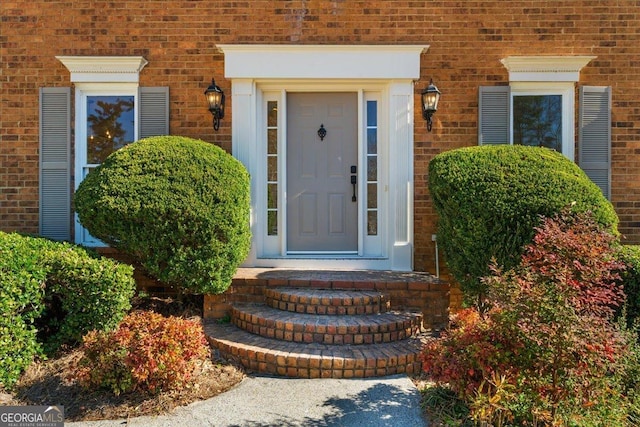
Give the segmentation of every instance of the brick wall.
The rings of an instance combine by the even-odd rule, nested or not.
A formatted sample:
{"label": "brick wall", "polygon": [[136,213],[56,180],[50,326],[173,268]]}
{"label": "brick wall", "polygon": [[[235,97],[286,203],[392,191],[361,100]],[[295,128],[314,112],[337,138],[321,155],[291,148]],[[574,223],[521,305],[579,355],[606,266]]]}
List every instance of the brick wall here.
{"label": "brick wall", "polygon": [[[430,239],[435,230],[435,217],[426,186],[427,164],[440,151],[477,144],[478,85],[506,84],[509,76],[499,60],[508,55],[594,55],[598,57],[582,70],[580,84],[613,86],[613,202],[621,218],[620,230],[631,243],[640,243],[640,181],[636,176],[640,161],[640,136],[635,125],[640,115],[640,81],[636,71],[640,63],[640,21],[637,1],[428,1],[261,1],[82,1],[26,1],[4,0],[0,4],[0,93],[0,230],[34,233],[38,231],[38,88],[44,86],[70,86],[68,70],[54,57],[58,55],[142,55],[150,62],[141,73],[141,86],[171,86],[171,133],[204,139],[230,150],[231,97],[219,132],[214,134],[202,94],[212,76],[228,95],[231,86],[223,77],[224,58],[215,45],[222,43],[334,44],[428,44],[431,48],[422,56],[421,77],[416,85],[415,180],[415,269],[434,271],[434,246]],[[428,134],[420,115],[419,94],[431,77],[443,93],[432,132]]]}

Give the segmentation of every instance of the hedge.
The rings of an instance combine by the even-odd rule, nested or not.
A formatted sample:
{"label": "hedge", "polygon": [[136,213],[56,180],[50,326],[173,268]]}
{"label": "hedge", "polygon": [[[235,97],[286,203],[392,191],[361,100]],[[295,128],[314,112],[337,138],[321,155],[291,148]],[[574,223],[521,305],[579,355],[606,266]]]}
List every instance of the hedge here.
{"label": "hedge", "polygon": [[130,301],[135,289],[132,267],[99,256],[91,251],[68,243],[55,242],[45,239],[0,232],[0,384],[9,388],[16,382],[21,372],[40,354],[57,350],[63,344],[73,344],[79,342],[86,333],[92,330],[109,330],[115,328],[130,307]]}
{"label": "hedge", "polygon": [[485,145],[454,150],[438,154],[429,164],[429,189],[439,218],[437,229],[438,242],[443,249],[451,273],[460,284],[468,302],[482,296],[485,290],[480,278],[489,274],[489,265],[492,259],[507,269],[518,263],[524,246],[530,242],[542,216],[551,217],[565,207],[571,205],[574,212],[591,211],[598,222],[617,235],[618,220],[613,207],[600,190],[577,165],[559,153],[545,148],[514,145]]}
{"label": "hedge", "polygon": [[153,276],[165,283],[191,293],[220,293],[227,289],[237,268],[248,254],[250,243],[249,214],[249,175],[242,164],[219,147],[202,141],[176,136],[164,136],[140,140],[113,153],[83,181],[76,192],[74,203],[81,222],[91,234],[119,250],[132,256]]}

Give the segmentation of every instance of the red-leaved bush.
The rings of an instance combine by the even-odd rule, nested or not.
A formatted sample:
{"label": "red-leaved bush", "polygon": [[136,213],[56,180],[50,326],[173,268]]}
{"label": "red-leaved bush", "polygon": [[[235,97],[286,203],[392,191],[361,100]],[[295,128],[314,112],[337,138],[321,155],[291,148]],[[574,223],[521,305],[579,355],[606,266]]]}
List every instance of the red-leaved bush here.
{"label": "red-leaved bush", "polygon": [[481,383],[495,374],[505,375],[514,381],[518,373],[518,367],[512,364],[514,357],[522,350],[523,344],[514,336],[512,331],[506,329],[500,324],[493,321],[491,313],[481,316],[477,309],[467,308],[453,315],[449,329],[443,333],[440,339],[431,341],[425,345],[422,353],[423,369],[428,372],[435,381],[447,383],[460,397],[470,397],[479,388]]}
{"label": "red-leaved bush", "polygon": [[[468,402],[476,421],[493,422],[496,416],[520,423],[534,422],[560,425],[567,420],[582,420],[582,425],[591,425],[585,421],[600,417],[616,426],[615,417],[624,417],[612,403],[623,399],[619,376],[615,375],[626,356],[628,342],[614,319],[615,308],[625,301],[618,272],[625,267],[616,260],[616,238],[599,227],[590,216],[571,214],[565,211],[552,218],[548,218],[537,228],[533,243],[526,247],[519,266],[508,271],[492,266],[493,275],[484,279],[489,291],[484,312],[469,308],[456,316],[448,330],[437,340],[426,346],[422,355],[423,367],[437,383],[446,383],[463,399]],[[518,392],[497,394],[496,378]]]}
{"label": "red-leaved bush", "polygon": [[153,393],[183,388],[191,382],[197,365],[209,356],[210,352],[202,326],[199,322],[171,316],[167,318],[154,312],[138,311],[126,316],[115,331],[109,332],[92,331],[84,337],[81,349],[84,353],[76,368],[76,377],[81,384],[87,387],[94,386],[110,389],[116,394],[135,390]]}

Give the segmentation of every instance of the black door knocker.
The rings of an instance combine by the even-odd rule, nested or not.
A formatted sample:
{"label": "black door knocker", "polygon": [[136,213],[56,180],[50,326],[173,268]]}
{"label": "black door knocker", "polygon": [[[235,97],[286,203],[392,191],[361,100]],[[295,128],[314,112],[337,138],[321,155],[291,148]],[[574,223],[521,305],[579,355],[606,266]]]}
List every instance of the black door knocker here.
{"label": "black door knocker", "polygon": [[321,140],[322,142],[327,133],[327,131],[322,123],[320,127],[317,132],[317,133]]}

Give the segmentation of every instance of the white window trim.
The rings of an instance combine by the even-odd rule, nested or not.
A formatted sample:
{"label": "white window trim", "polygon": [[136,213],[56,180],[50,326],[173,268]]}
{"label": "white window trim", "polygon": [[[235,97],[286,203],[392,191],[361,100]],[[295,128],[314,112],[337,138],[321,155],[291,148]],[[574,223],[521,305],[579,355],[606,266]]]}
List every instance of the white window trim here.
{"label": "white window trim", "polygon": [[[86,108],[88,96],[133,96],[136,112],[139,107],[138,96],[139,74],[148,62],[141,56],[120,57],[106,56],[58,56],[56,57],[70,72],[70,81],[75,84],[75,133],[74,146],[75,158],[74,162],[75,180],[75,189],[77,189],[85,174],[85,170],[88,166],[86,153],[87,129],[86,124],[87,113]],[[106,245],[97,239],[93,238],[80,223],[75,213],[75,242],[87,246],[99,247]],[[139,130],[139,123],[136,113],[134,128],[134,140],[138,140]]]}
{"label": "white window trim", "polygon": [[[74,182],[76,190],[87,173],[87,168],[94,167],[98,164],[87,164],[87,97],[92,96],[134,96],[135,117],[134,126],[134,141],[138,140],[139,128],[139,124],[137,119],[138,97],[138,85],[129,83],[115,84],[98,83],[94,84],[90,83],[77,83],[75,93],[75,142],[75,178]],[[91,247],[99,247],[106,246],[103,242],[95,238],[88,233],[80,223],[75,213],[75,239],[76,243]]]}
{"label": "white window trim", "polygon": [[511,56],[502,59],[501,61],[509,73],[509,82],[578,82],[581,69],[597,56]]}
{"label": "white window trim", "polygon": [[509,135],[511,144],[513,144],[513,97],[527,95],[562,95],[562,153],[573,162],[575,157],[575,84],[579,81],[580,71],[596,56],[510,56],[500,60],[509,73],[510,89],[510,110]]}
{"label": "white window trim", "polygon": [[128,56],[124,57],[110,56],[55,56],[70,71],[71,77],[71,82],[76,83],[88,82],[91,83],[139,83],[139,72],[147,65],[148,61],[144,58],[140,56]]}

